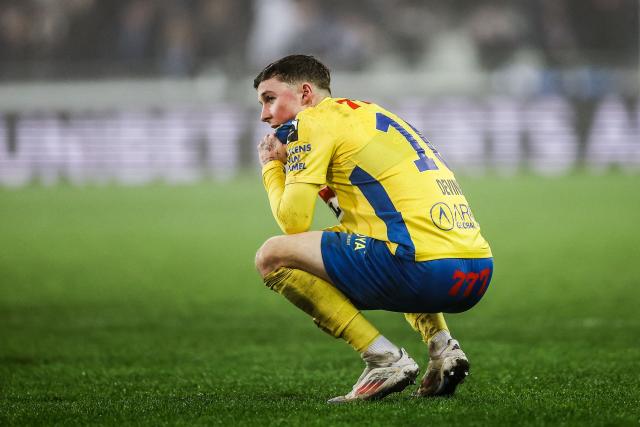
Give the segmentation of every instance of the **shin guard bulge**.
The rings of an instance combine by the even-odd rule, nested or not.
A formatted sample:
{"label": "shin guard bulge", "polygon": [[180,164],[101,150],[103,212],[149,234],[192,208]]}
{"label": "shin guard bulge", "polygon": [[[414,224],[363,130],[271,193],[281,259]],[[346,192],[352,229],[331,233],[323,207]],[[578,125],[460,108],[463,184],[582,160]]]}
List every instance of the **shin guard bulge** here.
{"label": "shin guard bulge", "polygon": [[282,295],[299,308],[311,316],[318,327],[334,337],[344,339],[355,349],[360,352],[364,351],[381,333],[366,319],[344,294],[329,283],[309,273],[296,269],[280,268],[265,276],[264,281],[266,286]]}

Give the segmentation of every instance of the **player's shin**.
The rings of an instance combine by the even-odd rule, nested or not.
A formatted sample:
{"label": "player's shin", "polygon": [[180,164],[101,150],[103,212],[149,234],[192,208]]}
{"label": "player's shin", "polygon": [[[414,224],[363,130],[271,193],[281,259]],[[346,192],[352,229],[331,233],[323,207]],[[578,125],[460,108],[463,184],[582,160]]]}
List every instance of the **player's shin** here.
{"label": "player's shin", "polygon": [[316,324],[324,331],[337,338],[341,338],[348,342],[356,351],[363,352],[380,334],[376,328],[369,322],[365,318],[346,296],[329,283],[311,274],[297,269],[280,268],[267,275],[264,279],[265,285],[282,295],[299,308],[311,316]]}
{"label": "player's shin", "polygon": [[412,327],[421,334],[424,342],[428,344],[430,339],[434,337],[439,332],[444,330],[448,332],[448,327],[442,313],[405,313],[405,318]]}

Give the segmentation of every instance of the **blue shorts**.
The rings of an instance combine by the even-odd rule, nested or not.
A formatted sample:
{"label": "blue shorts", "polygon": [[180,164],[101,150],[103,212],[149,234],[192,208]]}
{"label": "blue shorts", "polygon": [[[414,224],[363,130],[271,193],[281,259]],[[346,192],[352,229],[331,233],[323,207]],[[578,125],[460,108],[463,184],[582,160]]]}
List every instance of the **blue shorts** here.
{"label": "blue shorts", "polygon": [[325,268],[334,285],[348,297],[359,310],[378,309],[398,312],[417,313],[433,313],[442,312],[453,313],[466,311],[478,303],[488,288],[493,272],[493,258],[451,258],[420,262],[409,261],[392,255],[385,242],[361,235],[326,231],[322,234],[321,249]]}

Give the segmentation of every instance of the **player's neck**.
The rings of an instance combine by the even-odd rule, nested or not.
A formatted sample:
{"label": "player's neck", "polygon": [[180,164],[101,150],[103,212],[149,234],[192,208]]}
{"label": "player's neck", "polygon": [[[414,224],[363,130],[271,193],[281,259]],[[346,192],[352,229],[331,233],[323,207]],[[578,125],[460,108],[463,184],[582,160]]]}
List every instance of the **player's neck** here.
{"label": "player's neck", "polygon": [[318,93],[314,94],[312,98],[310,103],[304,108],[309,108],[314,107],[321,103],[324,100],[330,97],[330,94],[329,94],[325,92],[321,92],[323,93]]}

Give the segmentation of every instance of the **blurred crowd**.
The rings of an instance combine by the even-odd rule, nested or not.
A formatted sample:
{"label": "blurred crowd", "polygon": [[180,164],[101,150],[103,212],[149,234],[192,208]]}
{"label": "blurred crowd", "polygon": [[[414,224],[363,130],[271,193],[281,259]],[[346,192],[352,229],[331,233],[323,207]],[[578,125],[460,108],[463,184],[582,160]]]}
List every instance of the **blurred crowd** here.
{"label": "blurred crowd", "polygon": [[253,74],[271,60],[292,52],[314,53],[336,70],[401,69],[433,69],[447,65],[493,71],[525,62],[552,69],[586,66],[636,68],[639,62],[638,0],[230,0],[0,0],[0,80],[91,78],[133,76],[170,76],[187,77],[212,73]]}

